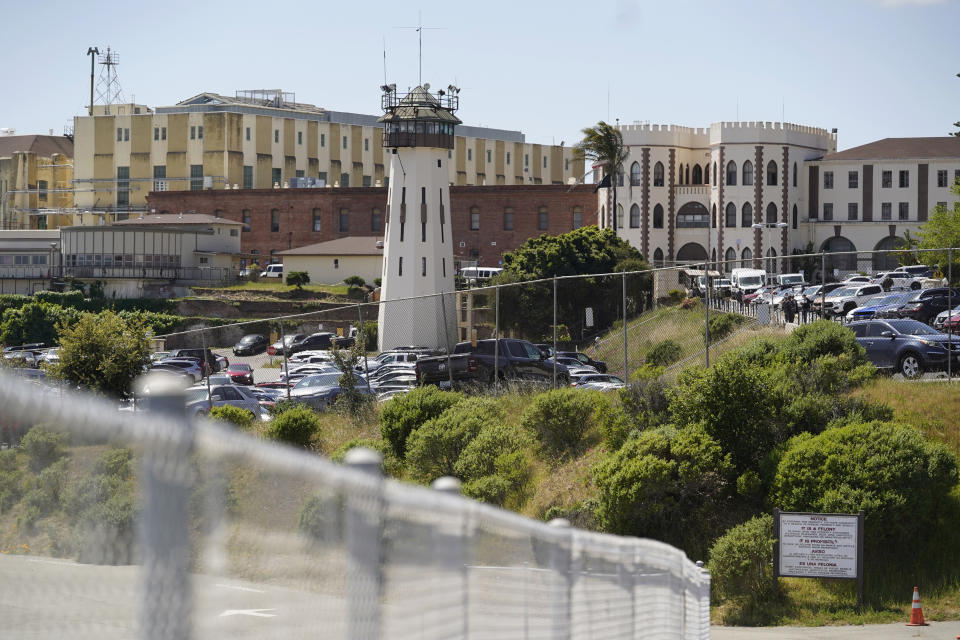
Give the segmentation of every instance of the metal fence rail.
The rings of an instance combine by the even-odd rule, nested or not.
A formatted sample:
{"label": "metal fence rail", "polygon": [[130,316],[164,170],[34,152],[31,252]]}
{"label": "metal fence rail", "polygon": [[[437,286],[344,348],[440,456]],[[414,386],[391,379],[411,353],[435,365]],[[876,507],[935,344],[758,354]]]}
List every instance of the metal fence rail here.
{"label": "metal fence rail", "polygon": [[[406,485],[382,477],[374,452],[354,449],[348,465],[257,439],[213,423],[185,421],[180,396],[154,392],[149,413],[123,413],[104,400],[62,391],[53,394],[5,375],[0,377],[3,426],[26,429],[34,425],[65,433],[70,445],[64,458],[40,460],[37,447],[27,442],[19,454],[30,458],[33,491],[61,478],[56,500],[17,523],[22,536],[29,532],[36,546],[17,545],[17,532],[4,532],[0,557],[0,609],[5,637],[58,638],[342,638],[353,640],[380,638],[709,638],[709,576],[676,549],[655,541],[589,533],[555,522],[548,525],[440,491]],[[130,456],[131,479],[125,480],[123,460]],[[31,504],[44,504],[38,497],[23,498]]]}

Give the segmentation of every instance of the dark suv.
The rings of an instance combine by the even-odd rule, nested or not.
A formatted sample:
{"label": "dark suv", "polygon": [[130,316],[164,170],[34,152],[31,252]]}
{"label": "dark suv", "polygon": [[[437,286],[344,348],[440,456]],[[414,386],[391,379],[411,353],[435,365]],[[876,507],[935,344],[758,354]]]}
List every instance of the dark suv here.
{"label": "dark suv", "polygon": [[182,348],[180,349],[174,349],[169,352],[168,358],[195,358],[200,361],[202,370],[207,374],[220,371],[220,367],[216,356],[210,349],[194,348]]}
{"label": "dark suv", "polygon": [[928,324],[941,312],[951,307],[950,300],[955,305],[960,299],[960,292],[943,287],[936,287],[919,291],[896,309],[896,314],[899,318],[912,319]]}
{"label": "dark suv", "polygon": [[321,332],[312,334],[292,343],[287,350],[287,355],[291,355],[302,351],[315,350],[328,350],[332,348],[336,336],[329,332]]}
{"label": "dark suv", "polygon": [[908,378],[916,378],[926,371],[941,371],[946,369],[948,358],[954,358],[954,366],[960,366],[960,360],[956,359],[960,353],[960,342],[918,321],[905,319],[854,321],[847,326],[854,331],[858,343],[866,350],[868,358],[877,368],[891,370]]}

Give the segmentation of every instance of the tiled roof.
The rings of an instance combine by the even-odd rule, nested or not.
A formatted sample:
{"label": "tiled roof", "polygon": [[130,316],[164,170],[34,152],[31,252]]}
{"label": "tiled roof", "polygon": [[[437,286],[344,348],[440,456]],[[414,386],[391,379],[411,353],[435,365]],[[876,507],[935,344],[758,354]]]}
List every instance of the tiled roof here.
{"label": "tiled roof", "polygon": [[207,226],[213,224],[217,224],[238,226],[242,226],[243,223],[227,219],[204,214],[155,214],[142,216],[142,218],[138,217],[117,221],[113,224],[120,225],[130,225],[134,226],[155,225],[202,225]]}
{"label": "tiled roof", "polygon": [[878,160],[923,159],[946,158],[955,159],[960,158],[960,137],[947,136],[941,137],[887,138],[849,149],[824,156],[822,161]]}
{"label": "tiled roof", "polygon": [[383,255],[383,246],[377,247],[377,241],[383,241],[383,237],[371,236],[350,236],[329,241],[313,244],[284,251],[278,252],[278,255]]}
{"label": "tiled roof", "polygon": [[29,152],[36,153],[38,157],[50,157],[56,153],[62,154],[72,158],[74,153],[73,141],[63,136],[37,135],[20,135],[16,136],[0,136],[0,157],[8,157],[17,152]]}

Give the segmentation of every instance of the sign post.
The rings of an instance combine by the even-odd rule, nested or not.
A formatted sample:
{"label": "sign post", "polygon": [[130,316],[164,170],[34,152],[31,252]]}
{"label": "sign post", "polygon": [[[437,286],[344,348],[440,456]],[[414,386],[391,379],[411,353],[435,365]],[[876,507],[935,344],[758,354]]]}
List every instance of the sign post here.
{"label": "sign post", "polygon": [[829,514],[798,512],[784,512],[774,509],[774,579],[785,577],[851,579],[857,580],[857,608],[863,607],[863,580],[864,516],[862,510],[857,514]]}

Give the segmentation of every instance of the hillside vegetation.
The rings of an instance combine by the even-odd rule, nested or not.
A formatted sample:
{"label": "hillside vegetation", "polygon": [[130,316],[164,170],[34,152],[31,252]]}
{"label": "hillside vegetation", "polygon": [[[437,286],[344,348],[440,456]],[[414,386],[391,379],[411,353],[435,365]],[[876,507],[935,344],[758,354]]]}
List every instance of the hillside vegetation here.
{"label": "hillside vegetation", "polygon": [[[351,446],[366,445],[383,453],[385,473],[404,481],[425,484],[444,474],[461,478],[465,495],[542,519],[564,516],[579,526],[615,533],[660,539],[684,549],[692,560],[707,560],[713,576],[715,621],[734,624],[808,624],[905,621],[913,585],[922,585],[926,618],[937,620],[960,615],[956,563],[960,542],[954,529],[959,517],[956,399],[946,384],[915,384],[879,378],[848,329],[829,321],[802,326],[786,337],[743,328],[711,354],[711,366],[668,367],[702,348],[702,309],[664,309],[648,327],[674,326],[674,332],[648,333],[637,381],[615,395],[566,388],[549,391],[512,387],[497,395],[468,395],[424,387],[377,405],[319,413],[283,406],[272,423],[242,424],[227,411],[221,417],[264,438],[287,442],[339,460]],[[0,550],[14,554],[22,549],[109,562],[129,562],[127,547],[85,550],[84,527],[109,526],[114,540],[126,540],[137,512],[130,450],[67,441],[50,425],[35,428],[21,450],[0,452]],[[866,512],[866,606],[855,611],[855,586],[850,582],[786,579],[774,590],[770,515],[774,507],[792,511]],[[247,467],[230,475],[231,514],[236,518],[269,516],[296,529],[321,517],[306,485],[284,489]]]}

